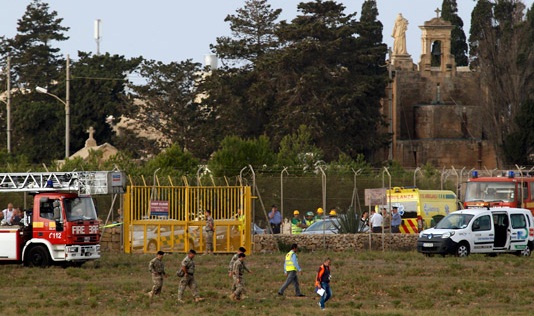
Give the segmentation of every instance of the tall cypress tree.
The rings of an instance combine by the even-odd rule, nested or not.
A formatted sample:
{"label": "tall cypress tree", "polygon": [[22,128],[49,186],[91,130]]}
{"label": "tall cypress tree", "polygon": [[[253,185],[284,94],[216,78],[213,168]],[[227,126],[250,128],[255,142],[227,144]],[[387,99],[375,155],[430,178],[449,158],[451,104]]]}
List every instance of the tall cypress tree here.
{"label": "tall cypress tree", "polygon": [[468,64],[467,51],[468,53],[468,47],[465,34],[463,30],[463,26],[464,24],[462,20],[458,15],[458,9],[456,0],[443,0],[442,7],[442,18],[447,21],[451,22],[453,26],[451,33],[451,52],[455,57],[455,61],[457,66],[467,66]]}
{"label": "tall cypress tree", "polygon": [[491,25],[493,18],[493,4],[487,0],[478,0],[478,1],[471,14],[471,24],[469,40],[469,57],[470,61],[469,64],[471,69],[475,69],[480,66],[480,65],[481,43],[485,41],[489,35],[487,30],[491,30]]}
{"label": "tall cypress tree", "polygon": [[280,9],[272,9],[266,0],[246,0],[243,8],[236,9],[236,15],[227,15],[225,21],[230,23],[230,28],[232,33],[232,37],[220,37],[216,38],[217,44],[209,46],[215,53],[224,60],[245,61],[252,62],[257,58],[268,51],[278,47],[278,41],[275,34],[278,25],[277,21],[282,10]]}
{"label": "tall cypress tree", "polygon": [[39,0],[34,0],[28,5],[22,18],[18,20],[17,34],[11,39],[2,38],[0,44],[2,56],[10,55],[13,73],[13,82],[16,82],[19,86],[31,89],[37,86],[49,87],[50,84],[57,79],[61,66],[65,63],[64,58],[59,55],[59,48],[53,47],[54,42],[64,41],[69,38],[63,33],[70,29],[61,25],[63,19],[57,17],[57,11],[51,11],[47,3],[44,3]]}

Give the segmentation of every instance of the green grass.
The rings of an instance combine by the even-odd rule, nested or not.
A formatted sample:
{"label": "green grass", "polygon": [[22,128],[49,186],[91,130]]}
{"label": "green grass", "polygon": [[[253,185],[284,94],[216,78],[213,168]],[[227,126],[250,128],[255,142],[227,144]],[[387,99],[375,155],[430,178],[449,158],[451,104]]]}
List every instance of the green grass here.
{"label": "green grass", "polygon": [[248,298],[240,302],[231,302],[228,298],[231,281],[226,272],[230,255],[198,256],[196,277],[200,292],[207,300],[194,304],[190,291],[186,290],[184,297],[186,302],[183,306],[175,303],[179,279],[174,275],[184,254],[171,254],[164,257],[169,276],[165,281],[162,295],[151,302],[145,294],[151,289],[151,279],[146,267],[152,256],[104,253],[100,262],[90,262],[79,268],[50,267],[45,269],[23,267],[16,264],[0,264],[0,283],[4,289],[0,295],[0,308],[2,315],[53,315],[78,315],[82,310],[101,315],[153,315],[172,315],[186,313],[192,315],[313,315],[321,313],[316,304],[319,297],[313,293],[315,271],[326,256],[332,259],[332,287],[334,295],[323,315],[527,315],[534,307],[534,278],[529,276],[534,267],[533,259],[506,255],[491,257],[473,255],[467,258],[439,257],[426,258],[415,252],[328,252],[300,253],[298,257],[304,272],[300,277],[302,290],[308,297],[295,299],[293,288],[289,287],[284,298],[275,294],[285,279],[283,272],[283,253],[262,255],[257,254],[247,257],[247,264],[254,273],[245,275]]}

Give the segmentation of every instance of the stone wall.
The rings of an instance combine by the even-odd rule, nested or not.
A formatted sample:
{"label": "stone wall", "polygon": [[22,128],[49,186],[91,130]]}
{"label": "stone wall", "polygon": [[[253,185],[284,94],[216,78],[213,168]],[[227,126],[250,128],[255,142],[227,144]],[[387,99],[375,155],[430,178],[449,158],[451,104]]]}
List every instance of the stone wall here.
{"label": "stone wall", "polygon": [[319,250],[346,251],[375,250],[402,250],[409,251],[416,250],[417,234],[353,234],[319,235],[273,235],[268,234],[264,235],[254,235],[254,246],[253,251],[256,253],[268,253],[280,250],[288,250],[293,243],[297,243],[301,249],[312,251]]}
{"label": "stone wall", "polygon": [[121,237],[122,227],[118,226],[120,227],[105,228],[104,233],[101,237],[101,241],[100,243],[101,247],[101,251],[108,252],[116,251],[120,251],[122,247],[121,242]]}

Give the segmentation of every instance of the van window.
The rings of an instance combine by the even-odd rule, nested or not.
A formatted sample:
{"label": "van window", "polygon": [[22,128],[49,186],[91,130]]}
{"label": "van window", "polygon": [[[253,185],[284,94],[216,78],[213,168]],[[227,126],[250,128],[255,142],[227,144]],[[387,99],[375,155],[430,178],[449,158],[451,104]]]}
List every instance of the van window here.
{"label": "van window", "polygon": [[473,231],[486,231],[491,229],[491,223],[490,216],[488,215],[484,215],[474,220],[473,225]]}
{"label": "van window", "polygon": [[512,228],[516,229],[521,228],[526,228],[527,226],[526,220],[524,215],[522,214],[511,214],[511,216]]}

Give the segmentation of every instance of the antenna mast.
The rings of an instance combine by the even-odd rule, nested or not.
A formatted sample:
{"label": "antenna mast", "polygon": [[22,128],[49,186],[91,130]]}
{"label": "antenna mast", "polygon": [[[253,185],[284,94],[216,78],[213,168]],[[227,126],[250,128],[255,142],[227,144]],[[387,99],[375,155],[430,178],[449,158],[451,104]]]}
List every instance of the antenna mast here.
{"label": "antenna mast", "polygon": [[100,42],[101,38],[100,33],[100,27],[101,19],[96,19],[94,23],[94,38],[96,42],[97,46],[96,55],[100,55]]}

